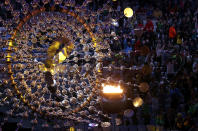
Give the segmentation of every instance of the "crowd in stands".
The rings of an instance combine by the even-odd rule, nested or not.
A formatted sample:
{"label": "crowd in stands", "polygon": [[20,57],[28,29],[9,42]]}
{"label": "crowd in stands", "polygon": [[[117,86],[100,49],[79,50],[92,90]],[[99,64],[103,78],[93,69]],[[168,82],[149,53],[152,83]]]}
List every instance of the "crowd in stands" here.
{"label": "crowd in stands", "polygon": [[[176,0],[172,1],[166,0],[164,1],[159,1],[156,3],[142,2],[135,2],[123,3],[118,1],[114,4],[118,11],[115,18],[121,16],[122,11],[126,6],[131,4],[135,13],[132,18],[123,17],[118,22],[119,26],[103,27],[108,31],[114,31],[117,35],[116,39],[109,41],[113,52],[114,62],[111,62],[115,65],[129,67],[136,65],[141,66],[146,64],[153,68],[150,76],[143,80],[149,82],[151,89],[147,94],[144,106],[136,111],[140,112],[141,116],[144,120],[144,124],[155,124],[160,125],[167,129],[189,130],[189,129],[193,130],[197,127],[198,109],[198,56],[198,20],[198,7],[195,0]],[[134,118],[132,124],[138,124],[138,112]],[[117,59],[118,57],[123,60],[121,62]]]}

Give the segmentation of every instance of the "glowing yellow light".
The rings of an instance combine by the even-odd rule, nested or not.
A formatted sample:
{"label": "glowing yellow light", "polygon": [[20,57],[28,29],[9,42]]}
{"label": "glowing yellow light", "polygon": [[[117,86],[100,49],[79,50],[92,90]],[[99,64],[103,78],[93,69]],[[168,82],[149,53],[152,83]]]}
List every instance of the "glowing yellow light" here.
{"label": "glowing yellow light", "polygon": [[74,127],[70,127],[70,131],[75,131]]}
{"label": "glowing yellow light", "polygon": [[94,43],[93,47],[96,47],[97,46],[97,42],[95,38],[92,38],[92,42]]}
{"label": "glowing yellow light", "polygon": [[9,53],[8,52],[6,57],[8,58],[11,58],[11,54]]}
{"label": "glowing yellow light", "polygon": [[53,76],[55,73],[54,69],[49,69],[49,70]]}
{"label": "glowing yellow light", "polygon": [[7,62],[10,62],[11,59],[9,58],[7,58]]}
{"label": "glowing yellow light", "polygon": [[[48,62],[47,64],[51,66],[51,65],[55,63],[55,61],[51,59],[55,57],[54,56],[58,59],[58,63],[62,63],[69,55],[73,49],[75,47],[73,43],[68,43],[68,41],[64,39],[61,39],[61,40],[53,42],[51,46],[49,47],[47,51],[48,55],[48,59],[47,62]],[[59,49],[61,45],[62,44],[64,44],[65,45],[57,55],[56,53],[58,49],[59,51]]]}
{"label": "glowing yellow light", "polygon": [[99,74],[101,71],[99,68],[98,70]]}
{"label": "glowing yellow light", "polygon": [[9,46],[13,46],[13,42],[11,41],[9,41],[8,44]]}
{"label": "glowing yellow light", "polygon": [[133,101],[134,108],[135,107],[140,107],[143,103],[143,102],[142,98],[138,97],[136,97]]}
{"label": "glowing yellow light", "polygon": [[130,8],[125,8],[124,11],[124,15],[127,17],[132,17],[133,15],[133,10]]}
{"label": "glowing yellow light", "polygon": [[67,57],[61,52],[58,53],[59,63],[62,63]]}
{"label": "glowing yellow light", "polygon": [[97,45],[96,41],[94,44],[94,47],[98,46]]}
{"label": "glowing yellow light", "polygon": [[120,85],[117,86],[109,85],[102,84],[103,89],[103,93],[123,93],[123,89],[120,88]]}
{"label": "glowing yellow light", "polygon": [[58,49],[59,49],[61,43],[57,41],[56,41],[48,48],[47,53],[48,51],[48,56],[53,57]]}
{"label": "glowing yellow light", "polygon": [[47,69],[43,63],[42,65],[40,65],[38,66],[40,70],[44,72],[48,70]]}

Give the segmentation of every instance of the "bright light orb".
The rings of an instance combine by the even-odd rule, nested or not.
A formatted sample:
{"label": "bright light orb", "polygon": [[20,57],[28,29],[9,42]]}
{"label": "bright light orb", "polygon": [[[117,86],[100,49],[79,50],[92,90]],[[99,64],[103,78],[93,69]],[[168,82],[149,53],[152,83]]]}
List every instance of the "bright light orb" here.
{"label": "bright light orb", "polygon": [[134,108],[135,107],[140,107],[143,103],[143,101],[141,97],[136,97],[133,101]]}
{"label": "bright light orb", "polygon": [[121,93],[119,94],[123,93],[123,88],[122,90],[119,84],[118,86],[108,85],[102,84],[103,89],[103,93]]}
{"label": "bright light orb", "polygon": [[62,51],[61,50],[58,54],[59,58],[58,61],[59,59],[59,63],[63,62],[67,57],[64,55]]}
{"label": "bright light orb", "polygon": [[132,9],[128,7],[129,8],[125,8],[124,11],[124,15],[129,18],[133,16],[133,10]]}

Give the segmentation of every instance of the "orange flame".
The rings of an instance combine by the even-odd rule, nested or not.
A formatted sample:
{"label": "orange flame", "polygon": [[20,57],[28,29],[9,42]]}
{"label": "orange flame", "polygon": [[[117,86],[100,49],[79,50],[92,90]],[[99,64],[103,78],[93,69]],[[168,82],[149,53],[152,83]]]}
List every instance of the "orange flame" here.
{"label": "orange flame", "polygon": [[112,85],[108,85],[102,84],[103,89],[103,93],[121,93],[119,94],[123,93],[123,89],[121,89],[120,85],[116,86]]}

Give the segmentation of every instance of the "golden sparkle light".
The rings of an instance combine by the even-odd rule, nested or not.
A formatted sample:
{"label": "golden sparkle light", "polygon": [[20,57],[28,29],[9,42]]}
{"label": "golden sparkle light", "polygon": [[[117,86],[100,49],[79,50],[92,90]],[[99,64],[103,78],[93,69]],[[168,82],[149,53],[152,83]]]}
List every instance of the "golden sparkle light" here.
{"label": "golden sparkle light", "polygon": [[124,9],[124,15],[129,18],[133,16],[133,10],[129,7],[128,7]]}
{"label": "golden sparkle light", "polygon": [[134,108],[135,107],[140,107],[143,103],[143,101],[141,97],[136,97],[133,101]]}
{"label": "golden sparkle light", "polygon": [[116,86],[112,85],[108,85],[102,84],[103,90],[104,95],[105,94],[110,93],[119,93],[119,94],[123,93],[123,89],[121,89],[120,85]]}
{"label": "golden sparkle light", "polygon": [[58,58],[60,64],[61,63],[67,58],[67,55],[64,55],[62,51],[61,50],[58,54]]}
{"label": "golden sparkle light", "polygon": [[12,41],[8,41],[8,46],[13,46],[13,42]]}

